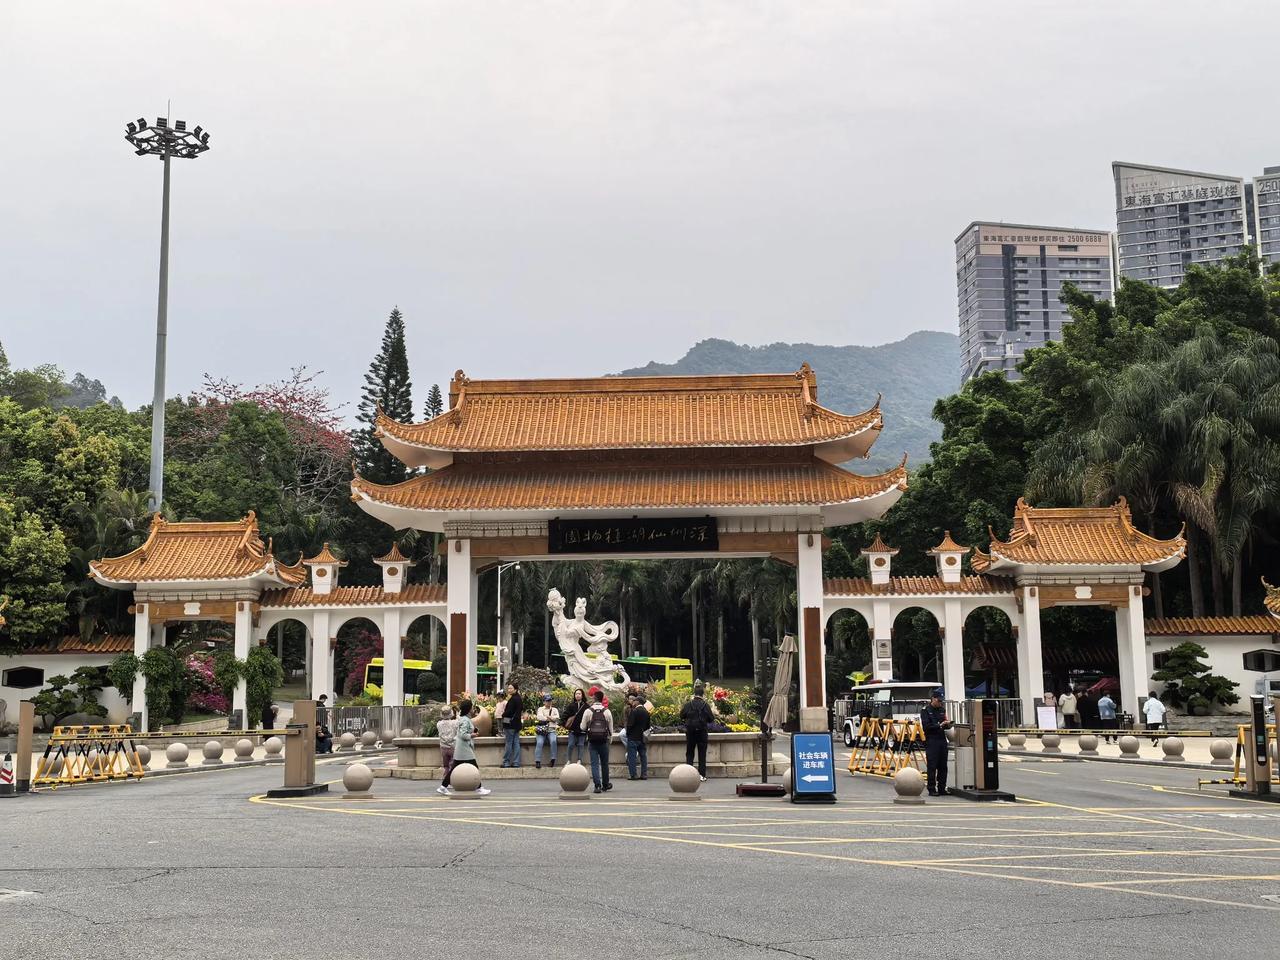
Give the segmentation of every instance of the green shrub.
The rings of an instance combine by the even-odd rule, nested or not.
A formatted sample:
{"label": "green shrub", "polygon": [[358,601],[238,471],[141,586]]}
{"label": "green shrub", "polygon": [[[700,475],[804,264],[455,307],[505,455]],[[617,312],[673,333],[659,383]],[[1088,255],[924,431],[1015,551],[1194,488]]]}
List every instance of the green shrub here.
{"label": "green shrub", "polygon": [[1168,651],[1163,667],[1152,675],[1154,680],[1165,682],[1165,694],[1173,704],[1180,707],[1185,706],[1188,711],[1207,710],[1216,702],[1225,705],[1235,704],[1240,699],[1232,690],[1239,684],[1222,676],[1210,674],[1210,667],[1200,660],[1208,656],[1206,648],[1188,640]]}

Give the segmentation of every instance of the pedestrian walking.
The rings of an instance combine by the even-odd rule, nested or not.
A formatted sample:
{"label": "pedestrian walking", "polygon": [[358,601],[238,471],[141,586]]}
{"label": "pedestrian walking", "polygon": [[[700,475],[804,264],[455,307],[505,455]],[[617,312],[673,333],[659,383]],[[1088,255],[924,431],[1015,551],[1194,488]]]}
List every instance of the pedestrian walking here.
{"label": "pedestrian walking", "polygon": [[505,740],[505,748],[501,767],[521,768],[521,754],[520,735],[523,719],[523,703],[517,683],[511,681],[506,688],[507,696],[501,717],[501,721]]}
{"label": "pedestrian walking", "polygon": [[1079,727],[1078,699],[1074,692],[1069,689],[1058,701],[1062,717],[1063,729],[1075,729]]}
{"label": "pedestrian walking", "polygon": [[644,700],[640,694],[633,693],[629,697],[630,707],[625,724],[626,752],[629,780],[637,780],[637,761],[640,773],[638,779],[647,780],[648,767],[647,744],[651,723],[651,719]]}
{"label": "pedestrian walking", "polygon": [[693,765],[695,750],[697,754],[697,768],[701,782],[706,782],[706,757],[709,739],[709,727],[714,717],[711,708],[704,698],[705,686],[699,680],[694,686],[693,696],[681,709],[680,718],[685,727],[686,745],[686,764]]}
{"label": "pedestrian walking", "polygon": [[[263,707],[260,719],[261,723],[261,729],[266,730],[271,730],[276,729],[275,724],[279,708],[273,703],[267,702]],[[317,716],[318,726],[320,725],[321,718]]]}
{"label": "pedestrian walking", "polygon": [[929,702],[921,711],[921,725],[925,735],[925,746],[927,766],[927,788],[930,796],[939,796],[946,795],[948,774],[947,766],[948,756],[948,742],[944,732],[953,725],[946,715],[943,703],[943,690],[936,689],[932,692]]}
{"label": "pedestrian walking", "polygon": [[[1146,728],[1148,732],[1156,731],[1164,728],[1167,709],[1154,691],[1150,691],[1148,699],[1143,704],[1142,709],[1146,722]],[[1158,737],[1152,735],[1152,744],[1156,745],[1160,742]]]}
{"label": "pedestrian walking", "polygon": [[[1116,704],[1109,692],[1104,692],[1097,702],[1100,728],[1106,731],[1114,731],[1118,729],[1117,712]],[[1118,734],[1104,734],[1104,742],[1110,742],[1118,740]]]}
{"label": "pedestrian walking", "polygon": [[586,736],[591,760],[592,777],[596,793],[606,792],[612,789],[609,771],[609,746],[614,733],[614,726],[612,714],[604,704],[604,692],[597,688],[593,694],[593,702],[584,712],[580,725]]}
{"label": "pedestrian walking", "polygon": [[[462,700],[458,708],[459,717],[457,723],[453,761],[450,769],[445,776],[445,783],[437,792],[451,793],[453,789],[450,784],[452,773],[461,765],[468,764],[478,767],[474,746],[475,727],[471,719],[472,703],[468,700]],[[487,795],[492,791],[480,785],[476,792],[481,795]]]}
{"label": "pedestrian walking", "polygon": [[581,729],[581,722],[584,717],[584,712],[588,707],[585,691],[580,688],[575,688],[570,702],[563,715],[561,723],[567,731],[567,756],[566,763],[576,762],[581,763],[586,760],[586,734]]}
{"label": "pedestrian walking", "polygon": [[437,735],[439,739],[441,758],[442,777],[441,784],[437,792],[444,793],[453,763],[457,730],[459,725],[452,705],[446,705],[442,710],[437,725]]}
{"label": "pedestrian walking", "polygon": [[535,717],[535,768],[540,769],[542,765],[541,760],[544,744],[549,745],[549,766],[555,767],[557,756],[558,729],[560,722],[560,712],[554,704],[552,695],[548,693],[543,695],[543,704],[537,709]]}

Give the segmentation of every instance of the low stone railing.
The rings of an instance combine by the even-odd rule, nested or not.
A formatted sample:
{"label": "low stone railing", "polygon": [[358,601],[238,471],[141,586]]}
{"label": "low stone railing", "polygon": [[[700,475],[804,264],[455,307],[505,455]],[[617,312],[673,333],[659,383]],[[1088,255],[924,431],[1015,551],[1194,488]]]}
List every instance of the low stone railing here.
{"label": "low stone railing", "polygon": [[[762,742],[759,732],[730,733],[709,733],[707,756],[707,777],[758,777],[760,772]],[[500,737],[476,737],[474,741],[478,763],[485,777],[555,777],[567,759],[568,739],[562,734],[557,743],[557,769],[549,768],[549,753],[544,745],[542,770],[534,769],[535,736],[521,736],[521,769],[501,769],[505,741]],[[377,775],[413,779],[437,779],[441,778],[439,739],[435,737],[395,738],[396,762],[395,767],[374,771]],[[648,755],[650,776],[666,776],[672,768],[685,762],[685,736],[681,733],[653,734],[649,740]],[[613,775],[626,775],[626,749],[616,736],[610,747],[610,765]],[[785,766],[772,758],[770,774],[780,774]],[[589,766],[589,756],[582,761]]]}

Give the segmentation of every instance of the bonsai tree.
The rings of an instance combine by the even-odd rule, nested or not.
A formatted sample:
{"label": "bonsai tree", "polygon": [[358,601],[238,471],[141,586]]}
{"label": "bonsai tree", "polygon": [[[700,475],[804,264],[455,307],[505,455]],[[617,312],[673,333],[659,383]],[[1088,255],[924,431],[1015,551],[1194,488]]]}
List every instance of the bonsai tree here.
{"label": "bonsai tree", "polygon": [[50,678],[49,685],[32,698],[35,711],[42,719],[46,727],[57,724],[65,718],[77,714],[85,714],[97,717],[105,717],[106,711],[98,702],[96,696],[105,686],[105,678],[101,668],[83,666],[76,669],[70,677],[59,675]]}
{"label": "bonsai tree", "polygon": [[1162,668],[1153,674],[1153,679],[1164,682],[1166,696],[1175,706],[1184,707],[1189,712],[1207,712],[1215,702],[1225,705],[1235,704],[1239,698],[1233,691],[1237,683],[1219,675],[1211,674],[1209,665],[1200,661],[1209,655],[1203,646],[1188,640],[1171,649]]}

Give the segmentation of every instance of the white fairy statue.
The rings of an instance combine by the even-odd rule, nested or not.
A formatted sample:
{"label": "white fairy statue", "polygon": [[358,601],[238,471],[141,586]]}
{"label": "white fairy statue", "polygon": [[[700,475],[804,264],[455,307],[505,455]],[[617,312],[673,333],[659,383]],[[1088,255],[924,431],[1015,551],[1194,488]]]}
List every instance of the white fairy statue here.
{"label": "white fairy statue", "polygon": [[[548,594],[547,607],[552,613],[552,629],[561,651],[566,659],[568,674],[560,677],[566,685],[585,689],[594,686],[616,691],[631,681],[623,668],[614,661],[608,650],[608,644],[619,637],[618,625],[613,620],[597,625],[585,620],[586,604],[585,598],[577,598],[572,621],[564,617],[565,600],[558,590],[554,588]],[[585,642],[587,649],[585,653],[582,646]]]}

